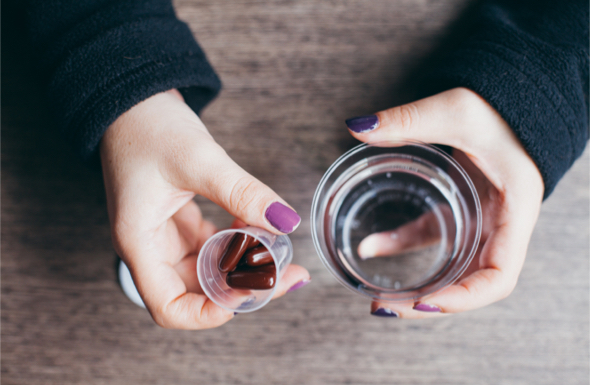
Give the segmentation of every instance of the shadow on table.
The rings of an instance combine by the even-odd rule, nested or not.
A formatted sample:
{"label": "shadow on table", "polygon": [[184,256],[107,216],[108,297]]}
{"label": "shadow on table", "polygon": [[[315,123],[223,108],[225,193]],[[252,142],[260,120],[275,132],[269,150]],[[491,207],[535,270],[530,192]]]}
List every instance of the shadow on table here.
{"label": "shadow on table", "polygon": [[33,65],[27,40],[25,6],[22,2],[3,2],[2,24],[2,220],[3,275],[9,272],[59,281],[89,281],[106,278],[115,279],[112,263],[113,256],[101,173],[97,163],[83,164],[54,124],[36,70]]}

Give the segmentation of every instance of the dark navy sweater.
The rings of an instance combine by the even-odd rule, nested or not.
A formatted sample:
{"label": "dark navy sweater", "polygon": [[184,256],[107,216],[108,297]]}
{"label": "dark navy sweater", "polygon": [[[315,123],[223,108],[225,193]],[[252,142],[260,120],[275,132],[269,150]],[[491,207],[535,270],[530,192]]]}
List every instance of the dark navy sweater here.
{"label": "dark navy sweater", "polygon": [[[189,106],[198,113],[219,91],[221,83],[186,25],[177,19],[170,0],[33,0],[30,5],[29,20],[30,37],[57,121],[85,159],[94,153],[105,130],[121,114],[151,95],[174,88],[179,89]],[[581,154],[588,139],[588,86],[589,49],[588,30],[589,6],[587,1],[498,0],[484,2],[479,9],[477,22],[465,40],[436,65],[428,77],[428,90],[437,91],[462,86],[473,90],[489,102],[509,124],[538,167],[544,180],[546,197],[552,192],[557,182]]]}

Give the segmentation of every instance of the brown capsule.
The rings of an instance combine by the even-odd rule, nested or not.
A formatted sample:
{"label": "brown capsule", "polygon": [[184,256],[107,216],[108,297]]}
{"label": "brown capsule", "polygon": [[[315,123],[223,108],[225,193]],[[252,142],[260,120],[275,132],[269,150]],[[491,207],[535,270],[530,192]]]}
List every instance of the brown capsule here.
{"label": "brown capsule", "polygon": [[248,246],[253,238],[245,234],[241,233],[236,233],[231,240],[228,246],[220,260],[219,265],[219,269],[222,273],[226,273],[234,270],[241,258],[244,254],[248,248]]}
{"label": "brown capsule", "polygon": [[229,273],[226,278],[226,283],[231,287],[235,289],[258,290],[267,290],[274,287],[276,280],[276,268],[274,264],[270,264],[259,267],[241,270],[236,270]]}
{"label": "brown capsule", "polygon": [[261,245],[254,248],[247,250],[246,252],[239,262],[239,266],[256,267],[269,264],[274,262],[272,257],[270,253],[266,247]]}
{"label": "brown capsule", "polygon": [[248,245],[248,249],[250,249],[256,247],[260,245],[260,241],[253,237],[250,237],[251,239]]}

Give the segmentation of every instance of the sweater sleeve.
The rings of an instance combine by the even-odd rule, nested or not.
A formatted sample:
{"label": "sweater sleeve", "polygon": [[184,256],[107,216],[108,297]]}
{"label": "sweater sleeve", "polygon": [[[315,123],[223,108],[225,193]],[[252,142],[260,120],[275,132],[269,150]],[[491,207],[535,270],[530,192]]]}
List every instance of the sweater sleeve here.
{"label": "sweater sleeve", "polygon": [[48,99],[59,126],[71,140],[82,157],[87,159],[96,151],[99,141],[109,125],[120,115],[141,101],[157,93],[176,88],[183,94],[187,103],[197,114],[221,89],[221,83],[186,24],[177,19],[170,0],[32,0],[29,7],[29,30],[34,56],[39,66],[39,73],[48,93]]}
{"label": "sweater sleeve", "polygon": [[457,48],[450,51],[427,77],[428,92],[436,92],[455,87],[466,87],[479,94],[495,108],[511,127],[539,169],[545,184],[544,198],[548,197],[560,179],[582,153],[588,139],[588,82],[589,52],[588,30],[589,2],[576,0],[566,1],[498,0],[485,2],[480,9],[476,26]]}

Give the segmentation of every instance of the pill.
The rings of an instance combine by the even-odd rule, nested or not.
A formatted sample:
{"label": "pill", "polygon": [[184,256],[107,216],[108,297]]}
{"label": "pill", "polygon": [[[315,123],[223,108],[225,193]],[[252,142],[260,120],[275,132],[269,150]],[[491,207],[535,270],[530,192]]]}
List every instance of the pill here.
{"label": "pill", "polygon": [[219,269],[222,273],[226,273],[234,270],[238,264],[241,258],[247,250],[250,243],[253,238],[245,234],[241,233],[236,233],[231,240],[223,255],[220,260],[219,265]]}
{"label": "pill", "polygon": [[226,281],[227,285],[235,289],[266,290],[273,288],[276,281],[276,268],[274,264],[269,264],[258,267],[241,270],[236,270],[227,274]]}
{"label": "pill", "polygon": [[253,237],[250,237],[251,239],[248,245],[248,249],[250,249],[256,247],[260,245],[260,241]]}
{"label": "pill", "polygon": [[272,257],[270,253],[266,247],[261,245],[247,250],[241,259],[238,265],[243,265],[251,267],[255,267],[264,265],[269,264],[274,262]]}

